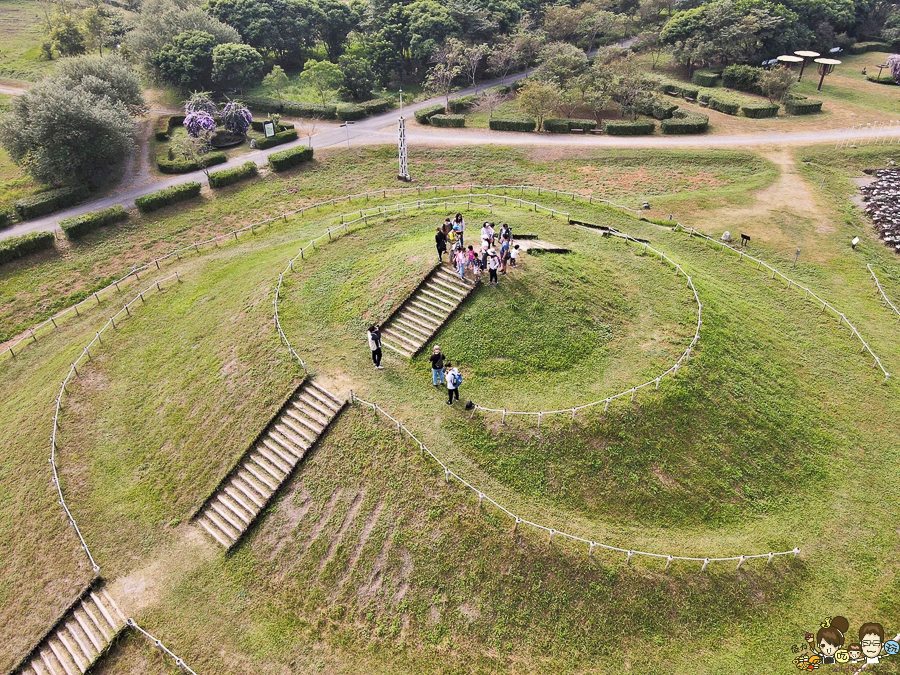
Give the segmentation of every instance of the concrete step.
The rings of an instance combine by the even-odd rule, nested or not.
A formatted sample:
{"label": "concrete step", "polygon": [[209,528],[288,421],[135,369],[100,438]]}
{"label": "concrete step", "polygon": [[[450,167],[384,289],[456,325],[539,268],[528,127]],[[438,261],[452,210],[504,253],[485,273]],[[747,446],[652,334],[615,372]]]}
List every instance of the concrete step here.
{"label": "concrete step", "polygon": [[200,516],[196,520],[199,525],[219,543],[224,547],[227,548],[233,543],[228,536],[221,532],[218,527],[204,516]]}
{"label": "concrete step", "polygon": [[247,525],[230,512],[230,510],[221,503],[217,498],[210,502],[207,516],[211,518],[215,516],[235,530],[232,538],[237,539],[242,533]]}
{"label": "concrete step", "polygon": [[289,474],[293,468],[296,458],[287,458],[284,454],[283,450],[276,445],[269,437],[264,437],[258,445],[256,450],[259,452],[275,466],[286,474]]}
{"label": "concrete step", "polygon": [[422,319],[418,313],[405,306],[395,320],[403,322],[413,329],[417,329],[421,333],[427,338],[436,330],[438,326],[437,322],[429,319]]}
{"label": "concrete step", "polygon": [[247,509],[230,497],[224,489],[217,495],[215,499],[228,510],[229,514],[234,515],[244,528],[250,523],[256,511]]}
{"label": "concrete step", "polygon": [[99,633],[96,627],[92,625],[91,621],[83,611],[81,605],[73,611],[73,617],[79,625],[82,631],[90,642],[94,649],[97,653],[101,652],[106,642]]}
{"label": "concrete step", "polygon": [[454,309],[457,306],[458,302],[441,293],[438,289],[428,285],[426,285],[419,289],[418,295],[421,297],[426,298],[445,307],[448,313]]}
{"label": "concrete step", "polygon": [[422,341],[422,336],[415,334],[410,331],[403,328],[397,324],[388,329],[384,329],[385,336],[400,344],[412,349],[417,348]]}
{"label": "concrete step", "polygon": [[462,294],[466,294],[471,288],[472,284],[464,279],[460,279],[459,274],[451,274],[441,270],[434,278],[455,288]]}
{"label": "concrete step", "polygon": [[205,510],[205,517],[209,523],[215,527],[225,537],[232,542],[236,541],[241,534],[242,530],[233,526],[228,524],[224,519],[220,517],[214,508],[209,508]]}
{"label": "concrete step", "polygon": [[428,282],[432,285],[435,285],[441,288],[445,294],[457,300],[462,300],[465,295],[465,289],[459,287],[461,286],[438,277],[434,277]]}
{"label": "concrete step", "polygon": [[443,320],[453,309],[450,305],[436,303],[427,295],[423,291],[415,295],[412,301],[417,304],[427,308],[431,312]]}
{"label": "concrete step", "polygon": [[439,323],[443,322],[449,312],[438,310],[415,297],[408,301],[408,306],[412,308]]}
{"label": "concrete step", "polygon": [[331,403],[334,410],[336,412],[344,405],[345,401],[340,400],[339,398],[312,380],[308,382],[310,391],[314,391],[322,398],[329,401]]}
{"label": "concrete step", "polygon": [[47,643],[58,664],[66,675],[76,675],[78,671],[76,666],[66,654],[66,650],[62,643],[58,641],[54,633],[54,638],[49,639]]}
{"label": "concrete step", "polygon": [[292,443],[302,455],[309,446],[315,439],[321,431],[308,422],[296,419],[292,416],[285,414],[278,421],[270,432],[274,431]]}
{"label": "concrete step", "polygon": [[295,407],[300,409],[304,413],[309,414],[309,409],[317,413],[318,417],[313,416],[313,419],[318,419],[323,427],[334,414],[330,409],[326,407],[319,401],[304,393],[301,393],[294,403]]}
{"label": "concrete step", "polygon": [[382,345],[397,353],[405,357],[409,358],[413,358],[413,354],[411,351],[407,351],[398,346],[394,346],[388,341],[382,341]]}
{"label": "concrete step", "polygon": [[272,428],[268,433],[268,438],[279,450],[286,460],[290,461],[292,468],[302,458],[309,443],[302,439],[298,439],[293,433],[287,430],[280,424],[278,428]]}
{"label": "concrete step", "polygon": [[258,452],[258,448],[254,448],[248,457],[254,467],[273,482],[273,490],[277,490],[281,482],[284,478],[287,472],[280,471],[278,467],[274,465],[263,455]]}
{"label": "concrete step", "polygon": [[261,484],[270,490],[270,494],[278,488],[280,482],[271,475],[254,461],[248,457],[245,461],[242,467],[244,469]]}
{"label": "concrete step", "polygon": [[239,487],[233,477],[229,485],[224,486],[223,490],[231,499],[242,507],[245,512],[254,515],[262,508],[263,502],[257,500],[257,498],[248,493],[245,488]]}
{"label": "concrete step", "polygon": [[64,625],[55,631],[55,635],[67,652],[63,655],[68,657],[72,663],[74,663],[80,673],[85,673],[89,663],[87,659],[81,652],[71,634]]}
{"label": "concrete step", "polygon": [[264,503],[272,493],[271,489],[255,477],[242,466],[236,473],[233,482],[238,487],[250,494],[254,495],[254,502],[259,501]]}

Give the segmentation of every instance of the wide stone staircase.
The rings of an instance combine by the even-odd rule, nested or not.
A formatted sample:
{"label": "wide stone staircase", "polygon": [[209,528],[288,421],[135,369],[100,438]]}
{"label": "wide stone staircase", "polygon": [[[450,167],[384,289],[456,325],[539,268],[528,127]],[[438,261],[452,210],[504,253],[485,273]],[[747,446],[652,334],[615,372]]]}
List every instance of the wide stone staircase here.
{"label": "wide stone staircase", "polygon": [[387,320],[382,328],[382,345],[409,358],[416,355],[447,320],[468,295],[474,290],[475,284],[468,279],[462,280],[449,265],[442,264],[429,274],[413,293]]}
{"label": "wide stone staircase", "polygon": [[264,431],[250,447],[235,467],[195,516],[195,522],[227,550],[233,547],[267,505],[306,454],[346,404],[310,379],[299,387]]}
{"label": "wide stone staircase", "polygon": [[15,672],[27,675],[75,675],[86,673],[106,650],[113,640],[126,627],[126,618],[104,588],[90,587],[37,646]]}

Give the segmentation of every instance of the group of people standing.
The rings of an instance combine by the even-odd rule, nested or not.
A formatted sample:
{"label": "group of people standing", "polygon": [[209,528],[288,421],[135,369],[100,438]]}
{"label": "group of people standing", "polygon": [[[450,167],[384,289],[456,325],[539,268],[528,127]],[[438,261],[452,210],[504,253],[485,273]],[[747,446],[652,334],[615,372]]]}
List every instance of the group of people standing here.
{"label": "group of people standing", "polygon": [[[465,222],[461,214],[457,213],[453,219],[448,218],[436,228],[435,242],[439,260],[443,260],[443,254],[448,253],[448,258],[463,280],[467,271],[471,269],[473,280],[477,283],[481,281],[485,269],[489,273],[488,285],[498,286],[498,274],[506,274],[508,264],[516,268],[519,252],[519,245],[513,243],[513,234],[508,224],[503,223],[498,231],[494,231],[494,223],[484,222],[481,231],[481,245],[477,251],[473,245],[465,246]],[[495,249],[499,243],[499,251]]]}

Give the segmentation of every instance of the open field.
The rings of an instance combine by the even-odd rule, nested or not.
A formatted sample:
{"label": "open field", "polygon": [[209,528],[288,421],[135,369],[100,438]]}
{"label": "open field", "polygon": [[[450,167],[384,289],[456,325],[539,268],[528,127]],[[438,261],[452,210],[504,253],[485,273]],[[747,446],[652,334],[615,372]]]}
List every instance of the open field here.
{"label": "open field", "polygon": [[0,77],[16,80],[35,81],[48,72],[53,67],[53,62],[40,59],[40,47],[44,34],[43,26],[44,18],[40,3],[33,0],[4,0],[0,17],[0,36],[2,40],[0,50]]}
{"label": "open field", "polygon": [[[152,297],[108,339],[69,392],[60,445],[63,484],[81,528],[126,610],[200,672],[675,672],[792,672],[790,647],[801,632],[836,614],[900,627],[897,536],[900,388],[893,377],[884,385],[846,332],[799,294],[684,235],[604,209],[544,195],[540,202],[647,238],[690,271],[704,306],[700,348],[685,369],[654,392],[569,420],[510,423],[445,407],[421,357],[405,363],[388,352],[385,372],[372,369],[361,329],[405,297],[434,259],[431,232],[443,209],[372,224],[313,253],[285,282],[283,326],[316,378],[341,395],[352,389],[400,418],[457,471],[526,517],[601,541],[653,551],[715,556],[803,548],[799,559],[711,566],[704,576],[692,564],[633,563],[521,531],[443,477],[390,428],[355,406],[341,417],[237,551],[226,558],[184,521],[271,416],[302,373],[289,362],[271,323],[271,300],[278,274],[302,242],[332,225],[344,206],[294,219],[174,265],[183,281]],[[796,247],[805,251],[792,275],[844,309],[891,372],[900,372],[895,325],[874,296],[864,262],[876,264],[888,288],[900,290],[897,263],[847,202],[858,169],[883,164],[891,149],[690,153],[570,152],[497,148],[419,149],[413,156],[422,182],[524,182],[600,193],[634,205],[650,198],[652,216],[674,215],[717,236],[724,229],[753,231],[752,252],[788,271]],[[494,289],[479,289],[436,338],[465,370],[463,397],[541,409],[612,393],[668,366],[690,338],[695,311],[687,291],[669,269],[617,241],[497,202],[492,212],[472,210],[468,223],[490,218],[573,249],[566,257],[528,257]],[[5,494],[0,501],[0,544],[10,564],[0,572],[0,665],[8,666],[31,645],[89,573],[48,486],[47,447],[52,400],[69,363],[116,306],[106,302],[3,364],[0,411],[0,456]],[[392,149],[325,152],[307,169],[229,189],[201,202],[101,232],[59,253],[0,268],[4,327],[10,334],[44,315],[56,296],[70,297],[179,244],[340,192],[395,185]],[[147,645],[130,636],[96,672],[169,672]],[[846,242],[854,233],[864,240],[854,253]]]}

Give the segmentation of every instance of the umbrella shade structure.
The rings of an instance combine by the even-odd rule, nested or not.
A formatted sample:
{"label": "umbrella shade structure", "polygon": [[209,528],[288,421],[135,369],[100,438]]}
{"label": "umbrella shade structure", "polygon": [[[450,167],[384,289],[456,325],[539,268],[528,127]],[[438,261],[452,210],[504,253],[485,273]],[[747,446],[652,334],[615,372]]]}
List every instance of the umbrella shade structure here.
{"label": "umbrella shade structure", "polygon": [[810,59],[814,59],[820,57],[820,53],[812,51],[806,50],[801,50],[799,51],[795,51],[794,54],[802,58],[803,61],[798,79],[799,82],[802,78],[805,66]]}
{"label": "umbrella shade structure", "polygon": [[818,64],[818,72],[821,76],[817,91],[820,91],[824,80],[825,76],[833,71],[836,65],[840,65],[841,61],[836,59],[826,58],[817,58],[813,61]]}

